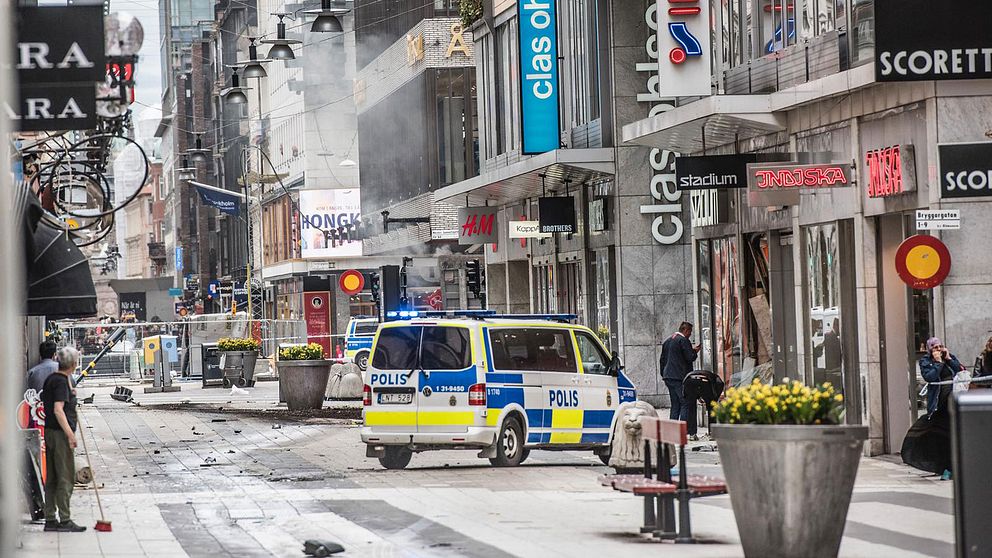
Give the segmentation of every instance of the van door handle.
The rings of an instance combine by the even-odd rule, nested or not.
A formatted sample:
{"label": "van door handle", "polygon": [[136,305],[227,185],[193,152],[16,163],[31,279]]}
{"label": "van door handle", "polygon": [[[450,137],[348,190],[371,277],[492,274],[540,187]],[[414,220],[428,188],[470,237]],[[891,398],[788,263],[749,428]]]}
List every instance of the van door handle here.
{"label": "van door handle", "polygon": [[576,384],[578,383],[578,378],[574,376],[571,379],[570,377],[571,383]]}

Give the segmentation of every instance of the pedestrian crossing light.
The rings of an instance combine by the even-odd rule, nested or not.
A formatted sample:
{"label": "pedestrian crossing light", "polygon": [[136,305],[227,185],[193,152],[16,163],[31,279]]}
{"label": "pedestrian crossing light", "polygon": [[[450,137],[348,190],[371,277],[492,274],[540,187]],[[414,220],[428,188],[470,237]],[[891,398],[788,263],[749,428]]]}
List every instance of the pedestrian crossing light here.
{"label": "pedestrian crossing light", "polygon": [[466,263],[466,281],[468,291],[478,297],[482,291],[484,283],[483,273],[480,261],[477,259],[471,260]]}

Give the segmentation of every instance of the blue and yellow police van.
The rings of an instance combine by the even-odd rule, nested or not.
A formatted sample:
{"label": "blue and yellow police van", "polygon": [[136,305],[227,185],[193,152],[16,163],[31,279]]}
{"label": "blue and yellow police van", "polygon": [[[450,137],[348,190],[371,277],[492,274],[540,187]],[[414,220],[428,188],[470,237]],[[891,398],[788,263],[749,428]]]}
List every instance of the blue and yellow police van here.
{"label": "blue and yellow police van", "polygon": [[362,370],[366,370],[374,339],[380,320],[376,317],[364,316],[355,316],[350,319],[346,330],[344,358],[353,362]]}
{"label": "blue and yellow police van", "polygon": [[383,322],[376,335],[368,368],[364,373],[362,441],[367,444],[367,457],[377,457],[385,468],[404,469],[415,452],[444,449],[473,449],[497,466],[516,466],[534,449],[567,450],[592,450],[606,463],[620,404],[636,400],[635,388],[623,372],[618,356],[612,355],[590,329],[571,323],[575,315],[499,315],[489,311],[455,311],[451,312],[402,312],[399,320]]}

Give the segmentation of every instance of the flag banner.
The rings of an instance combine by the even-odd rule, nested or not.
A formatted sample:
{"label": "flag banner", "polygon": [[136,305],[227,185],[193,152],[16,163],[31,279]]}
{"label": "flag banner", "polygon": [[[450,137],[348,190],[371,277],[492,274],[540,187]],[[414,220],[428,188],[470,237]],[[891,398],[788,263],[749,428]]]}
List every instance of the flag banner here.
{"label": "flag banner", "polygon": [[204,186],[191,182],[190,183],[196,188],[203,203],[233,216],[239,216],[240,212],[243,195],[233,192],[229,192],[216,188]]}

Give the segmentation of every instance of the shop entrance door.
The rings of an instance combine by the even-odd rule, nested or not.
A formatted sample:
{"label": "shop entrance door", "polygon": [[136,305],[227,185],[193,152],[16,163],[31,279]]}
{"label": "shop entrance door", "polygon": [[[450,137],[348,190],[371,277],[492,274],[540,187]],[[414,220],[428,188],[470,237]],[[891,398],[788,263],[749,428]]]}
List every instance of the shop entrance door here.
{"label": "shop entrance door", "polygon": [[770,244],[771,251],[770,264],[770,292],[772,316],[773,356],[774,370],[776,381],[780,381],[785,377],[796,378],[796,373],[800,368],[797,353],[798,348],[796,319],[795,284],[793,244],[793,235],[789,233],[779,233],[772,236]]}
{"label": "shop entrance door", "polygon": [[899,279],[894,265],[896,252],[901,242],[909,235],[902,215],[887,215],[877,218],[878,241],[879,327],[883,393],[884,424],[884,450],[888,453],[899,452],[906,433],[917,417],[916,406],[916,393],[919,389],[917,379],[915,338],[921,336],[925,340],[929,332],[925,331],[916,336],[917,323],[924,324],[921,329],[927,329],[929,322],[929,305],[922,306],[923,316],[914,316],[921,311],[910,307],[912,291]]}

